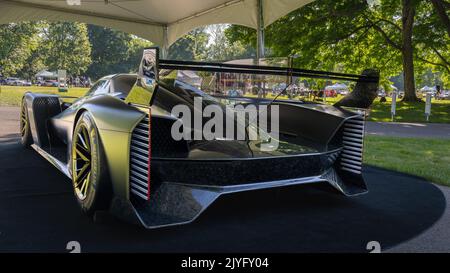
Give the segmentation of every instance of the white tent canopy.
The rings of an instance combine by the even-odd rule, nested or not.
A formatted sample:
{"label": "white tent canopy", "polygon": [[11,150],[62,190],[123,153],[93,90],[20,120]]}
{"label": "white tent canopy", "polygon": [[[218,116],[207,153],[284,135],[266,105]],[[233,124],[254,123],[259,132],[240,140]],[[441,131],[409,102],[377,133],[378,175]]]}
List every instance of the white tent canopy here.
{"label": "white tent canopy", "polygon": [[36,74],[35,77],[37,78],[41,77],[42,78],[58,78],[58,76],[56,72],[51,72],[46,70],[42,70]]}
{"label": "white tent canopy", "polygon": [[213,24],[238,24],[261,30],[259,34],[260,45],[264,43],[262,30],[284,15],[309,3],[314,0],[49,0],[0,0],[0,24],[24,21],[46,20],[53,21],[74,21],[94,24],[121,30],[145,38],[166,49],[179,38],[191,30],[201,26]]}
{"label": "white tent canopy", "polygon": [[419,90],[422,92],[431,92],[436,91],[436,88],[434,87],[425,86]]}
{"label": "white tent canopy", "polygon": [[336,84],[325,87],[325,90],[348,90],[348,89],[347,85],[338,83],[336,83]]}

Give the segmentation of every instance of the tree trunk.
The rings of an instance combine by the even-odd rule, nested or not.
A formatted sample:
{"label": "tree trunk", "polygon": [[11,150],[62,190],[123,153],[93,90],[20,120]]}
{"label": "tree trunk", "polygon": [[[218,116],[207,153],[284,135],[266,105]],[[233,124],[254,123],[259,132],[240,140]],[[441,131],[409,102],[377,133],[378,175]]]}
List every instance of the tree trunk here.
{"label": "tree trunk", "polygon": [[441,0],[431,0],[432,3],[436,11],[436,12],[444,25],[445,25],[449,38],[450,36],[450,19],[446,12],[446,8],[445,3]]}
{"label": "tree trunk", "polygon": [[414,72],[413,49],[412,39],[414,19],[415,13],[415,8],[413,4],[413,0],[403,0],[402,19],[402,23],[403,27],[402,32],[402,50],[404,86],[405,96],[403,100],[410,102],[419,100],[416,95],[415,84]]}
{"label": "tree trunk", "polygon": [[[377,97],[378,93],[379,82],[357,82],[353,92],[352,92],[347,95],[342,99],[335,104],[335,106],[343,106],[361,108],[369,108],[372,104],[376,97]],[[379,79],[380,74],[379,71],[372,69],[368,69],[363,71],[362,75],[370,76]]]}

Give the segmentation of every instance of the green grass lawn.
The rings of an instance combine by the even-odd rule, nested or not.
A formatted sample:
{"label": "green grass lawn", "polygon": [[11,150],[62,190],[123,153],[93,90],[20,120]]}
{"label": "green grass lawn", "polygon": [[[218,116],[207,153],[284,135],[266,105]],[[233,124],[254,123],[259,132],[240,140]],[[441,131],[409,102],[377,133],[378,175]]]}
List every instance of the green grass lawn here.
{"label": "green grass lawn", "polygon": [[[402,102],[398,98],[396,108],[396,115],[394,121],[399,122],[426,123],[425,108],[425,102],[418,102],[412,103]],[[385,122],[391,122],[391,98],[387,98],[387,102],[381,103],[378,97],[371,106],[369,117],[368,121]],[[432,113],[428,122],[433,123],[450,123],[450,100],[436,100],[432,99]],[[343,97],[337,97],[335,98],[327,98],[326,103],[333,104]]]}
{"label": "green grass lawn", "polygon": [[450,139],[434,139],[412,138],[381,137],[377,136],[367,136],[365,140],[365,147],[364,162],[367,164],[410,174],[422,177],[432,182],[447,186],[450,186]]}
{"label": "green grass lawn", "polygon": [[0,86],[0,105],[14,106],[18,106],[20,105],[23,94],[28,91],[36,93],[57,94],[63,96],[79,97],[84,95],[87,92],[88,88],[69,88],[67,92],[58,92],[58,87],[41,87],[33,86],[29,87],[13,86]]}
{"label": "green grass lawn", "polygon": [[[415,122],[422,123],[426,122],[426,118],[424,113],[425,107],[425,103],[415,102],[416,103],[397,102],[397,107],[395,119],[396,122]],[[432,100],[432,113],[429,122],[434,123],[450,123],[450,100]],[[390,122],[391,120],[390,109],[391,111],[391,101],[383,104],[377,99],[373,105],[370,114],[370,120],[375,121]]]}

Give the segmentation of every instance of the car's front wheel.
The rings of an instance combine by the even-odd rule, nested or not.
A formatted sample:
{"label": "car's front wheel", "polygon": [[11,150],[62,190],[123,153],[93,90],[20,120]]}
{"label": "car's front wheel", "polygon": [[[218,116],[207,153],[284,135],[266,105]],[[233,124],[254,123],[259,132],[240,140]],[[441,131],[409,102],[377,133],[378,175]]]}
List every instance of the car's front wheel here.
{"label": "car's front wheel", "polygon": [[82,211],[91,217],[95,211],[104,210],[108,209],[111,198],[110,184],[108,177],[106,164],[101,147],[99,135],[93,119],[88,112],[84,112],[79,119],[74,130],[72,142],[71,156],[72,172],[72,178],[75,195]]}

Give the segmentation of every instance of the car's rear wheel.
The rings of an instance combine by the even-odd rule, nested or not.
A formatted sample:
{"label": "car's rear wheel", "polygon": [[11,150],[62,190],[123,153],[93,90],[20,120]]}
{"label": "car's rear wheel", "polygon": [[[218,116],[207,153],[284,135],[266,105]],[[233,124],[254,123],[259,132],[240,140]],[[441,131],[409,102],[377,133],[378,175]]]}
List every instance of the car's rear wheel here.
{"label": "car's rear wheel", "polygon": [[111,194],[107,172],[107,167],[102,153],[98,131],[92,118],[88,112],[84,112],[77,122],[74,132],[72,142],[71,156],[72,172],[72,178],[75,195],[82,211],[91,217],[95,211],[104,210],[108,209],[111,198]]}
{"label": "car's rear wheel", "polygon": [[30,147],[33,142],[31,132],[29,119],[26,101],[24,98],[22,101],[20,117],[20,128],[21,142],[23,146],[27,148]]}

